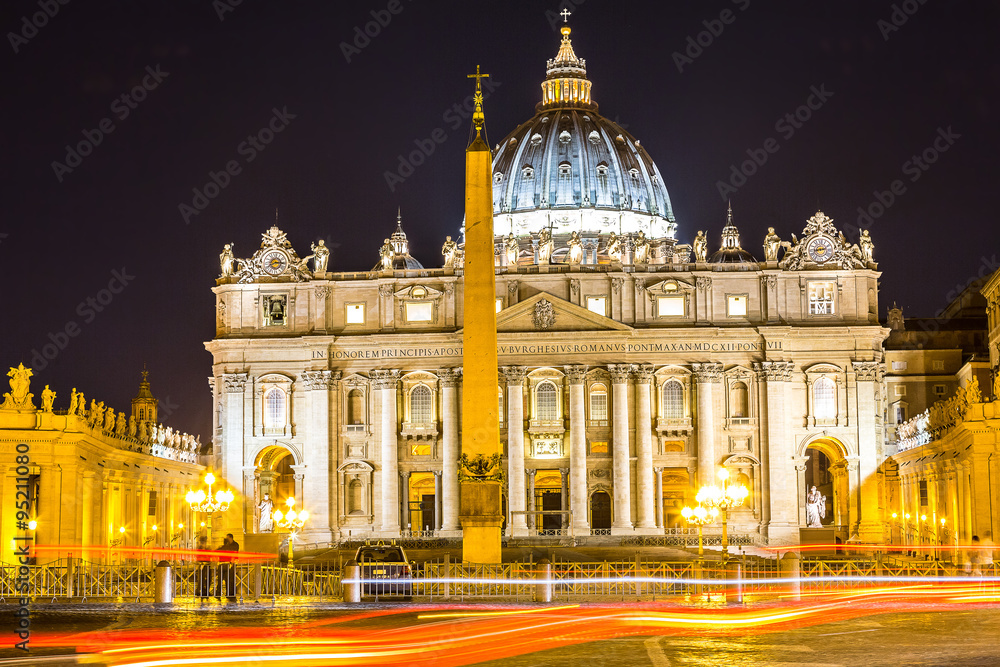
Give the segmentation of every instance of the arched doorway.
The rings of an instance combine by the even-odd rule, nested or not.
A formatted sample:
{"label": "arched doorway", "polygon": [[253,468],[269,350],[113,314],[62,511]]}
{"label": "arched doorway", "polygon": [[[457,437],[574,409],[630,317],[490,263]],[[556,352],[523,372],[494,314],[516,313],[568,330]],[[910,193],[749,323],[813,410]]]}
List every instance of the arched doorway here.
{"label": "arched doorway", "polygon": [[596,491],[591,495],[590,510],[591,514],[590,523],[592,530],[610,530],[612,523],[611,500],[610,496],[607,492],[601,491]]}
{"label": "arched doorway", "polygon": [[[292,466],[296,463],[292,453],[284,447],[276,445],[265,448],[258,454],[255,461],[256,473],[256,489],[246,489],[247,497],[252,497],[252,504],[248,509],[248,517],[247,526],[253,526],[253,532],[259,532],[260,504],[265,496],[269,496],[273,509],[284,509],[287,498],[296,496],[295,475]],[[300,507],[304,499],[296,497]]]}
{"label": "arched doorway", "polygon": [[821,438],[809,442],[802,453],[804,460],[804,471],[800,465],[799,486],[799,519],[801,527],[807,527],[806,506],[806,496],[814,485],[818,491],[826,499],[824,509],[825,516],[821,516],[821,524],[825,527],[833,527],[843,530],[848,529],[850,488],[846,455],[846,449],[840,441],[832,438]]}

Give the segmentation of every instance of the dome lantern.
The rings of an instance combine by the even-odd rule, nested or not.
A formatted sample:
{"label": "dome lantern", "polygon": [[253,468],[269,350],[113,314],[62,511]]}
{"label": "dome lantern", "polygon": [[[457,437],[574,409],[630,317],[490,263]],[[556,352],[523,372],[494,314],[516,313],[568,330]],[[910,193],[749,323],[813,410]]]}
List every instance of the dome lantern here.
{"label": "dome lantern", "polygon": [[[591,99],[591,84],[586,75],[586,62],[575,54],[570,38],[571,28],[565,24],[561,29],[562,38],[559,50],[555,58],[547,61],[546,80],[541,84],[543,96],[540,108],[545,109],[568,107],[573,107],[597,110],[597,106]],[[568,19],[569,12],[563,12],[564,21]]]}

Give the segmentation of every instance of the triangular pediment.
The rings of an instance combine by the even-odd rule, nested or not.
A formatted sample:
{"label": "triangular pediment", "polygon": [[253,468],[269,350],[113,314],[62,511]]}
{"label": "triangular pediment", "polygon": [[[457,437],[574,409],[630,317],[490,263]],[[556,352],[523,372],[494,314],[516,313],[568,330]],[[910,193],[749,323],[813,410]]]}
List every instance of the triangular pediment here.
{"label": "triangular pediment", "polygon": [[563,332],[568,331],[631,331],[632,327],[593,312],[546,292],[542,292],[501,311],[497,316],[497,332],[522,332],[545,331]]}

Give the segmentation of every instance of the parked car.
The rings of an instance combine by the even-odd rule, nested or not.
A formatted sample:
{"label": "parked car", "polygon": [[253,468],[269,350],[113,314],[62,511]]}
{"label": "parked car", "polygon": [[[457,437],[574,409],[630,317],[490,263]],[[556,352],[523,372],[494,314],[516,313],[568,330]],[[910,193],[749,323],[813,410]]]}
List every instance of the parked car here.
{"label": "parked car", "polygon": [[409,599],[413,595],[412,573],[411,566],[402,547],[394,545],[385,545],[381,543],[374,546],[364,545],[357,550],[355,559],[359,565],[362,581],[362,595],[382,597],[397,596]]}

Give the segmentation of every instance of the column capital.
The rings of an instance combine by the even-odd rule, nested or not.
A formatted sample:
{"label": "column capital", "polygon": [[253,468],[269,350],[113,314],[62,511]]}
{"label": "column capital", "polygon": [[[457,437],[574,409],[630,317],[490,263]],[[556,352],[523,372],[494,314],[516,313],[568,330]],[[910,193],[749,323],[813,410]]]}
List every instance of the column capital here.
{"label": "column capital", "polygon": [[562,477],[564,477],[568,475],[570,471],[570,468],[558,468],[559,471]]}
{"label": "column capital", "polygon": [[613,384],[623,384],[627,383],[632,370],[630,364],[609,364],[607,368],[610,375],[611,375]]}
{"label": "column capital", "polygon": [[883,382],[885,371],[885,364],[881,362],[869,361],[855,361],[851,363],[858,381]]}
{"label": "column capital", "polygon": [[526,376],[527,371],[526,367],[520,366],[504,366],[500,368],[500,373],[504,378],[508,387],[513,386],[520,386],[523,382]]}
{"label": "column capital", "polygon": [[777,361],[753,362],[753,370],[758,374],[758,379],[770,382],[783,382],[789,380],[793,366],[792,362]]}
{"label": "column capital", "polygon": [[721,381],[723,370],[723,364],[716,362],[708,362],[706,363],[696,363],[692,364],[692,368],[698,382],[703,383],[717,383]]}
{"label": "column capital", "polygon": [[570,385],[583,385],[588,366],[584,365],[568,365],[564,367],[564,371],[569,381]]}
{"label": "column capital", "polygon": [[460,366],[455,368],[451,368],[441,369],[436,372],[441,383],[442,387],[453,387],[457,386],[461,379],[462,373],[462,369]]}
{"label": "column capital", "polygon": [[226,393],[240,393],[244,392],[248,376],[246,373],[233,373],[231,374],[224,374],[221,376],[224,383]]}
{"label": "column capital", "polygon": [[640,384],[648,384],[652,381],[653,373],[653,366],[650,364],[637,364],[632,366],[632,373],[636,380]]}
{"label": "column capital", "polygon": [[306,390],[326,390],[335,389],[341,377],[341,371],[320,370],[316,371],[306,371],[302,372],[300,379],[305,386]]}
{"label": "column capital", "polygon": [[400,476],[405,480],[408,480],[412,472],[408,470],[404,470],[399,472]]}
{"label": "column capital", "polygon": [[537,472],[537,469],[526,469],[525,471],[528,476],[529,476],[533,481]]}
{"label": "column capital", "polygon": [[401,371],[397,369],[381,369],[379,370],[373,370],[369,373],[373,389],[395,389]]}

